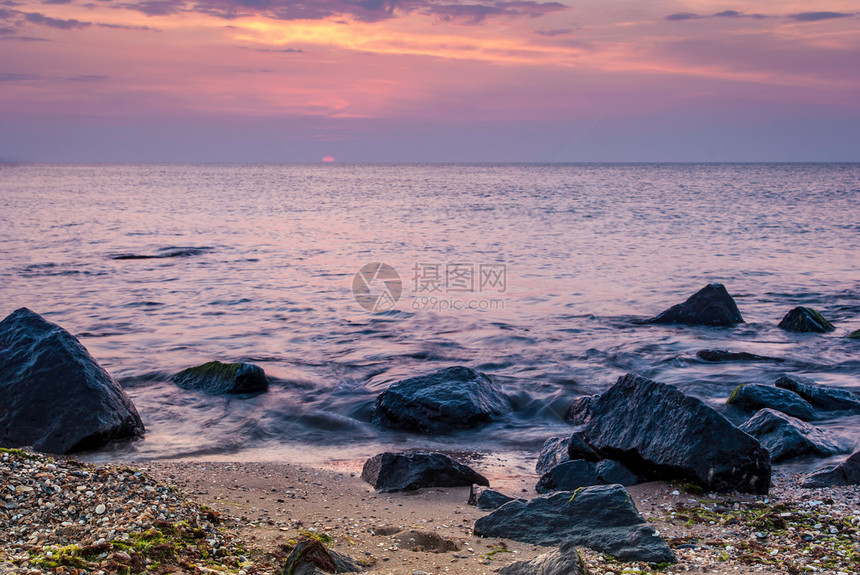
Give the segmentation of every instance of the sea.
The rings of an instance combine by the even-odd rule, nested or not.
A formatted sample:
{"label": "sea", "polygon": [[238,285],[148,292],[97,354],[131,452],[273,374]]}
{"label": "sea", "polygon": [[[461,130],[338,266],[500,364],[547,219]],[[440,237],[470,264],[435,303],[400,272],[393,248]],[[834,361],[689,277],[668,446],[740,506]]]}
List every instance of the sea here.
{"label": "sea", "polygon": [[[424,449],[470,454],[516,473],[529,473],[544,440],[571,432],[563,418],[573,397],[604,392],[623,374],[634,373],[677,386],[740,423],[744,417],[723,405],[734,387],[748,383],[770,384],[782,374],[802,375],[824,385],[860,392],[860,342],[846,336],[860,327],[860,164],[332,164],[280,165],[76,165],[0,164],[0,318],[24,306],[71,331],[128,392],[148,429],[144,439],[84,455],[95,461],[160,459],[270,461],[325,465],[359,461],[385,450]],[[482,428],[434,437],[377,428],[369,422],[374,399],[393,382],[460,364],[486,373],[516,406],[512,414]],[[170,379],[179,370],[213,360],[257,363],[270,378],[270,391],[259,395],[215,396],[178,388]],[[727,329],[640,324],[712,282],[724,283],[747,322]],[[837,327],[828,334],[792,334],[776,327],[788,310],[800,305],[816,308]],[[860,446],[860,416],[842,416],[816,422],[853,450]],[[760,362],[706,362],[695,355],[703,349],[742,351],[775,358]],[[822,463],[801,459],[794,468]]]}

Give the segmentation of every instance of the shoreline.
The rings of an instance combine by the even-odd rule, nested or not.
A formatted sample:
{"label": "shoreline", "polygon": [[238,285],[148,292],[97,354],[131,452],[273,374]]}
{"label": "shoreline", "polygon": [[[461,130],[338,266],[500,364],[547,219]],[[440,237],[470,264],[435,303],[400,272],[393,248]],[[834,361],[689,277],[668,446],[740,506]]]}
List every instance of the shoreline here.
{"label": "shoreline", "polygon": [[[471,533],[475,520],[486,513],[467,505],[469,488],[437,488],[401,493],[379,494],[361,480],[354,464],[337,470],[286,463],[217,462],[185,461],[89,464],[6,449],[0,456],[6,504],[15,503],[16,508],[0,507],[0,573],[58,572],[44,556],[75,544],[81,549],[104,549],[83,567],[63,566],[61,573],[121,573],[115,555],[134,557],[110,543],[118,538],[138,542],[141,533],[169,531],[181,522],[195,524],[207,534],[184,544],[182,553],[153,567],[153,560],[140,572],[226,573],[257,575],[282,573],[288,549],[304,536],[322,537],[335,550],[367,563],[369,573],[486,575],[511,562],[532,558],[551,549],[497,538],[477,538]],[[796,475],[776,470],[770,495],[693,494],[667,482],[653,482],[627,488],[641,514],[658,529],[680,562],[657,569],[642,563],[621,563],[582,547],[580,552],[592,575],[631,573],[852,573],[860,569],[860,487],[800,489]],[[76,500],[82,528],[70,533],[50,518],[52,495],[45,485],[53,485]],[[535,497],[533,476],[515,476],[492,484],[510,495]],[[442,552],[408,549],[411,545],[443,546],[439,538],[459,548]]]}

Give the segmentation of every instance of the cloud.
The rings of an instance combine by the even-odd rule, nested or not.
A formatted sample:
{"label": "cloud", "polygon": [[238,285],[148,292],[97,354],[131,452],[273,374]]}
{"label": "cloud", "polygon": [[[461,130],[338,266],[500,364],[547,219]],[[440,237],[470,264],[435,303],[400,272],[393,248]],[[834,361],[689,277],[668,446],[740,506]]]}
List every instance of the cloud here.
{"label": "cloud", "polygon": [[25,19],[31,23],[64,30],[81,29],[92,26],[91,22],[80,21],[75,19],[61,19],[49,17],[39,13],[24,13]]}
{"label": "cloud", "polygon": [[75,76],[67,77],[66,80],[74,82],[94,82],[103,81],[109,79],[109,76],[99,75],[77,75]]}
{"label": "cloud", "polygon": [[815,22],[824,20],[844,18],[852,16],[852,14],[828,11],[819,11],[817,12],[806,12],[790,15],[789,18],[799,22]]}
{"label": "cloud", "polygon": [[488,4],[448,4],[432,5],[424,9],[423,13],[435,15],[446,21],[464,21],[468,23],[477,24],[492,16],[519,17],[533,18],[566,9],[566,5],[556,2],[511,1],[507,2],[496,2]]}
{"label": "cloud", "polygon": [[97,23],[96,26],[104,28],[115,29],[145,31],[161,32],[162,30],[155,28],[147,26],[125,25],[105,23]]}
{"label": "cloud", "polygon": [[685,13],[676,13],[665,16],[665,20],[672,21],[681,21],[698,19],[703,17],[699,15],[694,13],[683,12]]}
{"label": "cloud", "polygon": [[573,29],[555,29],[551,30],[535,30],[534,33],[543,36],[550,37],[554,37],[564,35],[568,35],[573,33]]}
{"label": "cloud", "polygon": [[0,73],[0,82],[10,82],[25,81],[29,80],[38,79],[38,76],[26,74],[10,73]]}
{"label": "cloud", "polygon": [[713,17],[718,18],[744,18],[761,19],[768,18],[767,15],[755,13],[751,14],[746,13],[733,10],[727,10],[714,14]]}
{"label": "cloud", "polygon": [[302,49],[290,48],[274,49],[268,48],[247,48],[257,52],[268,53],[286,53],[290,54],[299,53],[305,53],[305,50]]}

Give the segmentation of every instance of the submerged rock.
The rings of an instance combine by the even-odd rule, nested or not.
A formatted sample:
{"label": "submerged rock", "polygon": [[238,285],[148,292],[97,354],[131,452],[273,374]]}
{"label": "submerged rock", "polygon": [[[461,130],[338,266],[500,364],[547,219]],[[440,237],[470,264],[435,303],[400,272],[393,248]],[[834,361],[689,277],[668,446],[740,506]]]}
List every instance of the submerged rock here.
{"label": "submerged rock", "polygon": [[385,452],[368,459],[363,466],[361,478],[380,492],[408,491],[429,487],[449,487],[478,485],[489,486],[487,479],[469,467],[458,462],[443,454],[427,452],[407,452],[401,453]]}
{"label": "submerged rock", "polygon": [[694,294],[683,303],[675,305],[648,321],[648,323],[717,326],[727,326],[744,322],[736,303],[726,289],[723,284],[715,283],[706,286]]}
{"label": "submerged rock", "polygon": [[806,332],[822,333],[834,331],[835,327],[817,311],[811,308],[801,306],[793,309],[781,320],[777,326],[787,331],[796,332]]}
{"label": "submerged rock", "polygon": [[808,488],[814,488],[835,486],[860,485],[860,451],[853,453],[845,462],[835,466],[827,466],[817,470],[804,478],[802,486]]}
{"label": "submerged rock", "polygon": [[572,401],[565,418],[567,422],[576,425],[586,424],[591,417],[593,405],[600,396],[595,394],[595,395],[577,397]]}
{"label": "submerged rock", "polygon": [[827,411],[843,411],[860,412],[860,397],[848,391],[818,385],[810,379],[797,376],[782,376],[775,381],[775,387],[788,390],[797,394],[815,408]]}
{"label": "submerged rock", "polygon": [[744,384],[736,387],[725,403],[747,411],[756,411],[767,408],[782,412],[793,417],[806,421],[816,418],[816,413],[813,407],[799,395],[786,389],[756,384]]}
{"label": "submerged rock", "polygon": [[500,537],[540,545],[557,545],[564,542],[586,546],[624,561],[642,561],[652,563],[676,562],[675,557],[664,541],[637,511],[627,491],[620,485],[584,487],[574,492],[564,491],[534,498],[528,501],[514,501],[477,520],[474,527],[475,536]]}
{"label": "submerged rock", "polygon": [[520,500],[506,495],[494,490],[473,485],[470,494],[467,504],[476,506],[479,510],[494,510],[511,501]]}
{"label": "submerged rock", "polygon": [[498,570],[499,575],[587,575],[588,571],[574,544],[569,542],[564,542],[556,550],[540,555],[530,560],[514,562]]}
{"label": "submerged rock", "polygon": [[313,575],[360,572],[367,567],[351,557],[328,548],[321,541],[314,539],[308,539],[297,543],[286,560],[283,572],[284,575]]}
{"label": "submerged rock", "polygon": [[264,371],[259,366],[248,363],[222,363],[218,361],[213,361],[198,366],[186,369],[173,376],[172,380],[175,384],[184,389],[203,391],[212,394],[236,394],[265,392],[268,388],[268,383]]}
{"label": "submerged rock", "polygon": [[848,335],[848,338],[858,340],[860,340],[860,329],[859,329],[852,332]]}
{"label": "submerged rock", "polygon": [[380,426],[432,434],[448,433],[455,430],[472,428],[489,422],[499,416],[512,410],[507,398],[496,389],[486,375],[462,366],[455,366],[431,374],[403,380],[393,384],[377,398],[371,414],[371,422]]}
{"label": "submerged rock", "polygon": [[829,432],[775,410],[769,409],[761,409],[750,420],[740,426],[740,429],[755,437],[769,452],[773,463],[801,456],[812,456],[825,457],[849,451],[840,446],[836,438]]}
{"label": "submerged rock", "polygon": [[21,308],[6,317],[0,324],[0,433],[0,446],[11,447],[28,446],[37,451],[59,454],[96,449],[113,440],[138,437],[144,435],[144,426],[136,409],[128,395],[96,361],[76,338],[64,329],[26,308]]}
{"label": "submerged rock", "polygon": [[581,487],[598,485],[602,483],[598,478],[597,467],[594,463],[582,460],[575,460],[562,463],[552,468],[541,477],[535,488],[536,492],[541,494],[553,491],[573,491]]}
{"label": "submerged rock", "polygon": [[696,355],[704,361],[713,362],[783,362],[784,359],[758,355],[746,352],[732,352],[725,350],[699,350]]}
{"label": "submerged rock", "polygon": [[645,478],[690,481],[708,489],[725,492],[734,490],[747,493],[767,493],[771,477],[771,464],[768,452],[759,442],[733,425],[721,415],[698,399],[686,395],[673,386],[652,381],[640,376],[629,374],[624,376],[597,401],[592,419],[582,430],[588,443],[606,458],[621,462],[636,474]]}
{"label": "submerged rock", "polygon": [[553,437],[546,440],[541,449],[535,468],[536,473],[542,474],[547,472],[558,464],[571,460],[567,450],[570,443],[570,436],[564,437]]}

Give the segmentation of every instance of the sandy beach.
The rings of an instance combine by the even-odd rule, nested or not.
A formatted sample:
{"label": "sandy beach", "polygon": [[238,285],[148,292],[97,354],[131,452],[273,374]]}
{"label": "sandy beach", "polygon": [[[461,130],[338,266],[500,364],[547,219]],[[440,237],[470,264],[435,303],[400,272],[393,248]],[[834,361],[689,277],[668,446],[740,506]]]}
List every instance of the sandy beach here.
{"label": "sandy beach", "polygon": [[[486,513],[466,504],[470,488],[423,489],[416,492],[380,494],[359,478],[361,462],[341,463],[335,468],[313,468],[282,463],[154,462],[113,466],[89,466],[7,450],[0,458],[5,505],[0,511],[0,573],[63,572],[75,573],[180,572],[189,573],[228,572],[240,575],[281,573],[291,547],[304,538],[317,538],[366,565],[367,572],[390,574],[490,574],[502,566],[547,552],[547,548],[500,539],[475,537],[471,531],[476,519]],[[809,490],[798,488],[797,477],[777,471],[770,496],[692,494],[662,481],[628,488],[641,514],[654,524],[678,557],[678,564],[656,567],[641,563],[622,563],[584,548],[580,552],[591,574],[626,573],[857,573],[860,526],[860,491],[857,487]],[[535,477],[524,476],[493,482],[493,486],[509,494],[532,498]],[[52,495],[42,493],[46,485],[60,488],[60,497],[73,497],[50,510]],[[164,550],[159,562],[147,555],[152,548],[140,544],[155,538]],[[65,527],[52,512],[76,508],[78,513]],[[139,570],[129,569],[137,552],[147,559],[137,560]]]}

